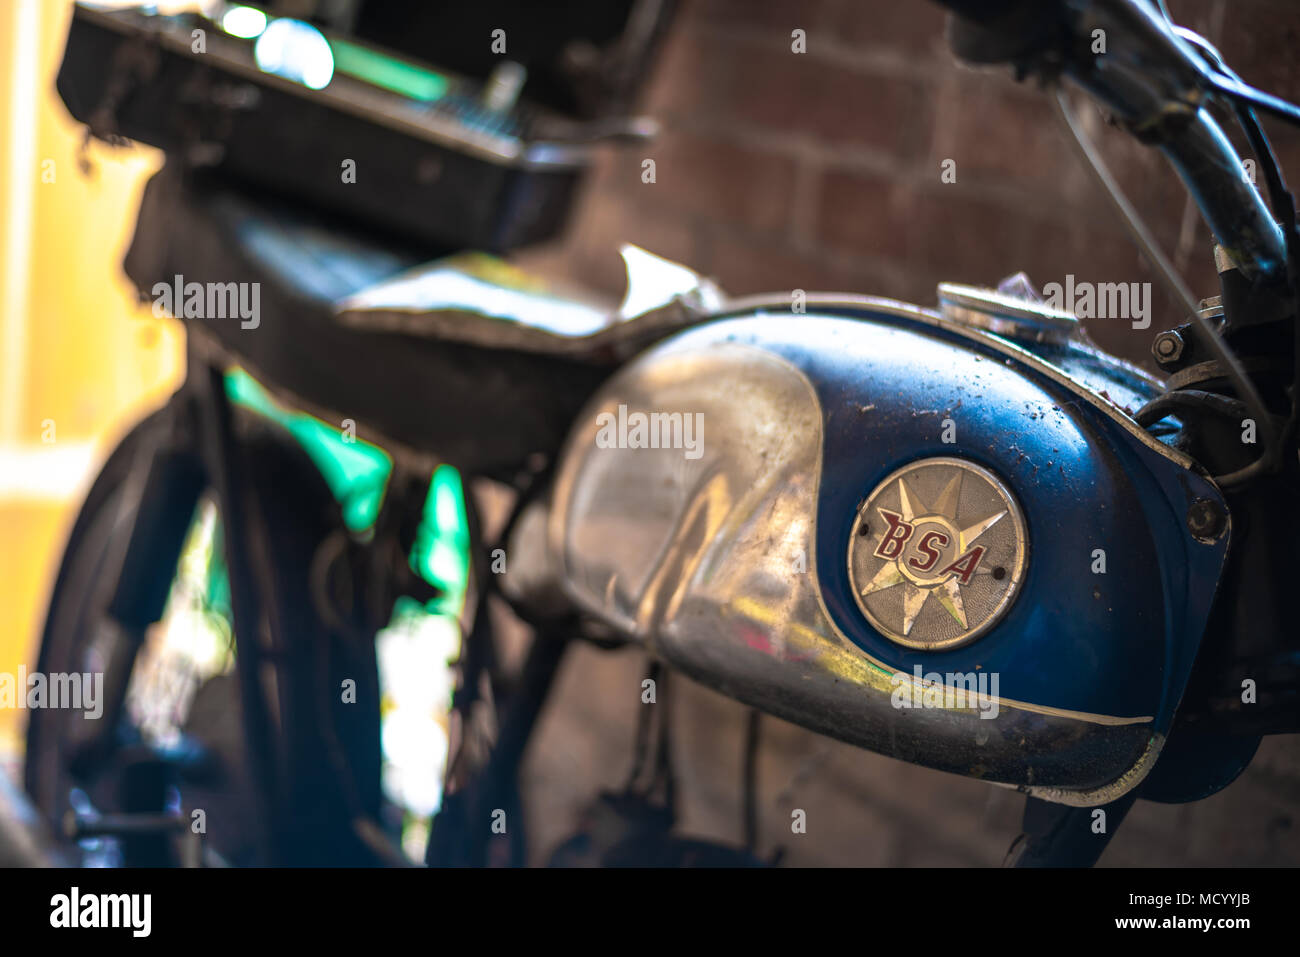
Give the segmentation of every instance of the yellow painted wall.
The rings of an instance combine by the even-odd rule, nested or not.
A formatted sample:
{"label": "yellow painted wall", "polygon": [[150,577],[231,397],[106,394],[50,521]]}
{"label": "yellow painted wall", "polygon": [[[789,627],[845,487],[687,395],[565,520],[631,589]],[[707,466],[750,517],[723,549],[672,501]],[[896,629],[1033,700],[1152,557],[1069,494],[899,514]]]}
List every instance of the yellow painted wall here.
{"label": "yellow painted wall", "polygon": [[[21,662],[33,663],[48,590],[82,491],[121,434],[179,385],[183,356],[183,334],[173,319],[158,320],[138,304],[121,268],[143,182],[160,163],[160,154],[148,148],[115,149],[96,143],[82,153],[83,131],[67,113],[53,88],[72,6],[66,0],[0,0],[0,672],[13,672]],[[22,713],[0,711],[0,751],[21,740]],[[82,155],[92,166],[89,176],[78,168]]]}

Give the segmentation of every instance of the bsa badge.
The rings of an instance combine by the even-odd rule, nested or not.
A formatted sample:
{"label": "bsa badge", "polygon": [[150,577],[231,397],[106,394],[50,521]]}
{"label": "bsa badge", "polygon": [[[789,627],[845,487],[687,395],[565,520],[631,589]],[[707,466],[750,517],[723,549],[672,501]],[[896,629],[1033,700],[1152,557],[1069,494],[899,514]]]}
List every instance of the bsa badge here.
{"label": "bsa badge", "polygon": [[848,558],[850,580],[857,604],[870,623],[890,640],[907,647],[934,650],[954,648],[974,640],[998,622],[1012,604],[1023,579],[1027,558],[1026,521],[1009,490],[988,470],[958,458],[938,457],[917,461],[893,473],[877,486],[861,507],[852,528]]}

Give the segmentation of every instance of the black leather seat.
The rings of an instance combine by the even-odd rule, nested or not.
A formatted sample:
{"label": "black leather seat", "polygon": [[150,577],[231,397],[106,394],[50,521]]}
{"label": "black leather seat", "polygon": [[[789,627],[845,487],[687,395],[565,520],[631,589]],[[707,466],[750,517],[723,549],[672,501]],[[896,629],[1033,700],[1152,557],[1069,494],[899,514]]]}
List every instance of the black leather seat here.
{"label": "black leather seat", "polygon": [[[430,258],[431,250],[413,250],[382,237],[344,230],[311,214],[224,182],[193,179],[168,165],[147,184],[125,269],[144,297],[152,300],[155,283],[173,285],[178,274],[185,283],[259,283],[260,314],[256,328],[242,328],[239,318],[187,318],[186,326],[215,341],[265,386],[335,425],[353,418],[360,432],[391,448],[401,445],[477,473],[510,475],[533,452],[554,453],[583,404],[635,340],[651,341],[669,330],[663,323],[627,323],[631,330],[587,336],[494,337],[483,332],[494,320],[439,308],[432,327],[414,329],[367,321],[367,315],[393,318],[391,309],[340,309],[340,304]],[[588,338],[589,348],[573,347],[574,338]],[[457,335],[473,324],[473,335]]]}

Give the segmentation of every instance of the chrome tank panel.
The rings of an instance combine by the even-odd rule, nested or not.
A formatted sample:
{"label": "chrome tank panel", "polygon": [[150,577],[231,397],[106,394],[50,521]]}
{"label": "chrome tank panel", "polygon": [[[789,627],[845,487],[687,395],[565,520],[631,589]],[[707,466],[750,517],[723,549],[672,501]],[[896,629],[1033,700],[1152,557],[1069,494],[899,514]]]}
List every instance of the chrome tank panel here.
{"label": "chrome tank panel", "polygon": [[[1138,783],[1157,758],[1195,655],[1228,542],[1192,541],[1182,519],[1193,499],[1222,499],[1187,459],[1151,440],[1119,411],[1053,366],[1002,339],[899,303],[861,300],[810,305],[808,316],[760,304],[675,337],[632,362],[605,385],[575,426],[561,460],[546,525],[546,550],[571,601],[701,682],[799,725],[900,759],[1016,787],[1063,803],[1092,804],[1112,799]],[[1031,551],[1025,580],[1005,618],[968,646],[938,652],[901,647],[874,630],[852,600],[845,557],[850,527],[862,502],[883,477],[909,462],[933,456],[960,456],[1000,476],[1022,504]],[[895,708],[895,692],[919,664],[924,672],[998,673],[996,718],[974,707]],[[701,414],[703,430],[698,458],[679,448],[601,447],[602,412],[616,416],[624,412]],[[1092,548],[1107,549],[1108,574],[1091,574]],[[943,419],[958,422],[956,442],[941,441]]]}

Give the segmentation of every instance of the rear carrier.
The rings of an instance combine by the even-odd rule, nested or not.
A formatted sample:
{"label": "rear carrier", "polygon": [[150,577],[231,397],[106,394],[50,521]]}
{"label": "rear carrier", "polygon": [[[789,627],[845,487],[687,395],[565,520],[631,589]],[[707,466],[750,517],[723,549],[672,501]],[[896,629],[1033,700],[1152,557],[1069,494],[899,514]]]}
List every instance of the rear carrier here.
{"label": "rear carrier", "polygon": [[[650,124],[626,119],[625,111],[666,21],[668,4],[627,1],[590,4],[540,31],[526,4],[479,3],[471,13],[440,5],[372,3],[329,4],[348,13],[306,22],[247,5],[203,3],[199,12],[163,16],[151,5],[112,9],[77,3],[56,87],[71,114],[100,139],[142,141],[199,166],[439,250],[469,247],[499,252],[548,238],[561,229],[594,141],[649,134]],[[450,63],[462,72],[434,67],[432,63]]]}

